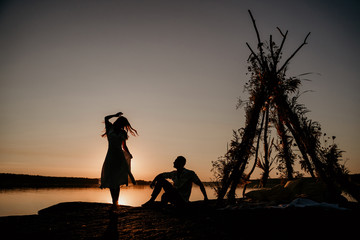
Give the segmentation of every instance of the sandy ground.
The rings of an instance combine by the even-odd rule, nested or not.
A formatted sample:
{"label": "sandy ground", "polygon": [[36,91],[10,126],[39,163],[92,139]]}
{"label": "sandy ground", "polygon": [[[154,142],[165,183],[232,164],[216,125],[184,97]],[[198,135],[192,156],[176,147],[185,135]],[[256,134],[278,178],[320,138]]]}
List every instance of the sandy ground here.
{"label": "sandy ground", "polygon": [[341,210],[311,207],[279,209],[269,208],[268,204],[250,203],[243,202],[238,204],[236,208],[215,208],[215,201],[204,205],[202,201],[193,203],[185,209],[177,209],[173,207],[158,207],[148,208],[121,206],[115,211],[110,211],[111,205],[102,203],[71,202],[58,204],[42,210],[37,215],[0,217],[1,239],[243,239],[248,238],[257,239],[267,237],[286,239],[305,237],[309,239],[321,238],[338,236],[347,237],[358,235],[358,225],[360,209],[358,204],[351,205],[349,210]]}

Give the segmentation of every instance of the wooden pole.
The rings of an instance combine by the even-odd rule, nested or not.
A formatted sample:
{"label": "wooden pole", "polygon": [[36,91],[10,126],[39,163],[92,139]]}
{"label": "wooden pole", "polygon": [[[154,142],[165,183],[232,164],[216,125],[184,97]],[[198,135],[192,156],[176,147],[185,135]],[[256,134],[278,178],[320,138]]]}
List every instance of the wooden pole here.
{"label": "wooden pole", "polygon": [[220,190],[218,194],[218,204],[220,204],[224,198],[228,189],[231,184],[232,188],[232,193],[234,193],[244,169],[248,158],[251,152],[250,150],[253,144],[253,142],[256,132],[256,128],[259,120],[259,116],[261,111],[261,109],[264,104],[264,96],[265,92],[262,86],[258,91],[258,93],[255,97],[254,103],[251,109],[248,110],[247,115],[247,124],[245,128],[241,143],[237,152],[236,157],[236,162],[231,173],[229,178],[223,182]]}
{"label": "wooden pole", "polygon": [[282,142],[283,147],[282,145],[283,156],[287,172],[287,178],[288,180],[292,180],[293,178],[293,171],[291,151],[291,147],[289,143],[287,134],[286,134],[284,125],[279,116],[278,119],[276,126],[277,132]]}
{"label": "wooden pole", "polygon": [[252,168],[245,178],[244,180],[245,182],[242,195],[244,197],[247,185],[247,181],[249,180],[251,175],[253,172],[257,164],[258,160],[258,154],[262,131],[265,117],[265,113],[264,111],[262,118],[260,126],[260,129],[258,133],[258,136],[256,150],[254,163]]}

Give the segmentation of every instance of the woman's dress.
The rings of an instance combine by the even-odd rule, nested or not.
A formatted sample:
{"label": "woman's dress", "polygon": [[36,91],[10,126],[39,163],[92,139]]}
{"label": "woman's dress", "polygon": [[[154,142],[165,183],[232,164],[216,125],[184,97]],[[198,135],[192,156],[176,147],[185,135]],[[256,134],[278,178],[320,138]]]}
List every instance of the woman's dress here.
{"label": "woman's dress", "polygon": [[122,149],[122,142],[127,140],[127,132],[123,130],[116,134],[111,124],[107,124],[106,128],[108,143],[108,149],[106,157],[102,168],[101,177],[101,184],[100,188],[114,188],[124,184],[128,186],[129,178],[135,185],[135,179],[131,173],[130,168],[131,155]]}

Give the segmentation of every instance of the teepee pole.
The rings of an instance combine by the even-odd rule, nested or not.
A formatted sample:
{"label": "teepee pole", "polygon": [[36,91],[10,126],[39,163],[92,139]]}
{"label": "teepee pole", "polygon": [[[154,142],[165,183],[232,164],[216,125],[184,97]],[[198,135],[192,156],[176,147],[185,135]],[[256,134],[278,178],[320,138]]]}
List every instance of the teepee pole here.
{"label": "teepee pole", "polygon": [[303,46],[307,44],[307,39],[309,36],[311,32],[309,32],[305,38],[303,42],[294,52],[285,62],[282,66],[277,72],[278,73],[279,73],[286,67],[289,62],[297,53]]}
{"label": "teepee pole", "polygon": [[293,136],[302,155],[307,167],[307,169],[312,177],[313,178],[315,178],[314,171],[313,173],[313,168],[308,157],[308,152],[305,143],[302,141],[306,138],[302,136],[302,131],[298,117],[295,113],[293,113],[287,101],[285,96],[280,95],[275,99],[275,103],[277,106],[279,112],[278,113],[281,117]]}
{"label": "teepee pole", "polygon": [[254,103],[251,109],[247,113],[246,127],[245,128],[241,143],[236,155],[236,162],[231,173],[229,178],[224,181],[218,193],[218,203],[220,203],[224,198],[230,185],[232,185],[232,189],[236,188],[243,173],[243,169],[245,168],[249,155],[250,156],[254,138],[256,133],[256,130],[261,110],[264,103],[264,87],[261,86],[261,89],[258,90],[258,94],[255,97]]}
{"label": "teepee pole", "polygon": [[285,127],[283,123],[280,118],[279,116],[275,125],[278,134],[282,142],[283,157],[287,171],[287,178],[288,180],[292,180],[293,178],[293,172],[291,148],[290,144],[288,140],[288,137],[285,131]]}
{"label": "teepee pole", "polygon": [[269,147],[267,133],[268,133],[269,117],[269,109],[270,105],[268,104],[267,104],[265,112],[264,111],[265,117],[264,136],[263,140],[264,146],[264,164],[263,175],[260,182],[260,183],[263,188],[266,184],[269,177],[270,168],[269,161]]}

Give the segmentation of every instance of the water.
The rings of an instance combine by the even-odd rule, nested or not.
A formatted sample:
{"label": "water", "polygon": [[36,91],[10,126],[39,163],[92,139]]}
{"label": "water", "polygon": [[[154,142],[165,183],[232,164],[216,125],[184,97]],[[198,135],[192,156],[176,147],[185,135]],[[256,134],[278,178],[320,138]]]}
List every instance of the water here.
{"label": "water", "polygon": [[[24,189],[0,190],[0,216],[21,215],[26,215],[37,214],[38,211],[47,207],[63,202],[74,202],[78,201],[87,202],[92,202],[111,203],[111,197],[108,189],[90,188],[51,188],[47,189]],[[121,188],[119,204],[123,205],[134,206],[134,207],[139,206],[149,200],[152,190],[149,186],[131,186],[127,187]],[[203,200],[203,196],[198,186],[193,186],[190,201]],[[215,199],[216,197],[214,190],[210,187],[205,187],[209,199]],[[241,190],[237,193],[241,196]]]}

